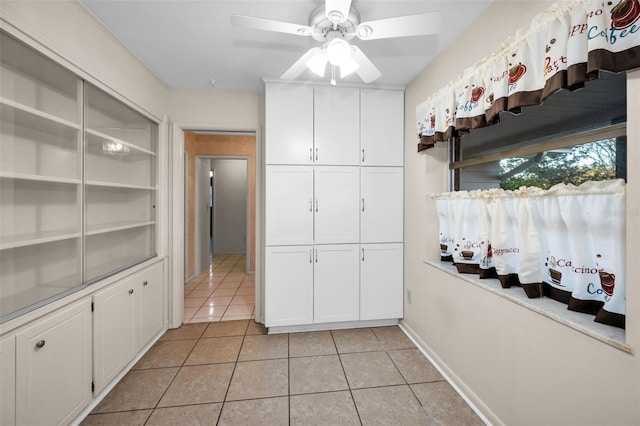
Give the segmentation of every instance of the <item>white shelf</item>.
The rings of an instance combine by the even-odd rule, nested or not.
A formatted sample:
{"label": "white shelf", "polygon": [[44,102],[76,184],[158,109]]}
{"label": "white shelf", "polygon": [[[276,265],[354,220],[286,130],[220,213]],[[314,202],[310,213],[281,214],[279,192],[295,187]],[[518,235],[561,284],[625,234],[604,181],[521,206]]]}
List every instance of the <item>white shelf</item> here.
{"label": "white shelf", "polygon": [[65,184],[70,184],[77,185],[81,183],[81,179],[73,178],[67,178],[50,176],[46,176],[33,174],[17,173],[4,171],[0,171],[0,178],[31,181],[38,182],[58,183]]}
{"label": "white shelf", "polygon": [[122,222],[118,222],[88,226],[86,233],[87,236],[96,235],[112,232],[143,227],[148,226],[155,225],[155,221],[124,221]]}
{"label": "white shelf", "polygon": [[70,239],[76,238],[80,238],[81,233],[74,229],[62,229],[64,230],[44,231],[35,233],[12,235],[3,235],[0,239],[0,250],[4,250],[22,247],[31,246]]}
{"label": "white shelf", "polygon": [[16,102],[9,99],[0,97],[0,115],[5,122],[7,116],[12,117],[11,122],[17,125],[37,130],[44,133],[64,136],[70,139],[75,137],[81,128],[80,124],[69,121]]}
{"label": "white shelf", "polygon": [[[145,149],[133,144],[97,131],[92,129],[86,128],[85,133],[90,136],[87,139],[87,143],[93,144],[107,142],[113,142],[121,144],[129,148],[134,153],[140,153],[151,156],[156,156],[155,152]],[[124,154],[122,158],[127,158]]]}
{"label": "white shelf", "polygon": [[[20,310],[31,306],[37,303],[43,303],[50,298],[63,295],[74,288],[81,286],[81,282],[77,282],[79,275],[75,276],[70,276],[20,292],[10,296],[3,296],[0,300],[0,310],[2,320],[0,323],[10,319],[14,316],[18,314]],[[69,283],[74,283],[70,287]]]}
{"label": "white shelf", "polygon": [[100,181],[88,180],[84,182],[86,186],[95,186],[99,187],[118,188],[130,189],[149,190],[153,191],[157,188],[153,186],[134,185],[128,184],[123,184],[110,182]]}
{"label": "white shelf", "polygon": [[154,254],[147,257],[141,257],[137,255],[123,256],[105,263],[85,268],[85,281],[89,283],[102,278],[106,275],[111,275],[134,265],[145,261],[157,255]]}

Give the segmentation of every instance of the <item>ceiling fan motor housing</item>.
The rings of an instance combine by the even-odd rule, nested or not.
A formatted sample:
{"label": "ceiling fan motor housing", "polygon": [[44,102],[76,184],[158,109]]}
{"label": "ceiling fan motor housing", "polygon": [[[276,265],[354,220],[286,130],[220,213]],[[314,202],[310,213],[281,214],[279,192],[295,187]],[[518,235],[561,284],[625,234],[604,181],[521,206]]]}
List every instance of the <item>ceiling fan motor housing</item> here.
{"label": "ceiling fan motor housing", "polygon": [[311,35],[314,39],[320,42],[325,42],[336,37],[340,37],[348,41],[354,37],[357,27],[360,23],[360,16],[356,9],[351,7],[349,14],[343,22],[336,24],[325,15],[325,6],[322,4],[312,11],[309,17],[309,26],[313,31]]}

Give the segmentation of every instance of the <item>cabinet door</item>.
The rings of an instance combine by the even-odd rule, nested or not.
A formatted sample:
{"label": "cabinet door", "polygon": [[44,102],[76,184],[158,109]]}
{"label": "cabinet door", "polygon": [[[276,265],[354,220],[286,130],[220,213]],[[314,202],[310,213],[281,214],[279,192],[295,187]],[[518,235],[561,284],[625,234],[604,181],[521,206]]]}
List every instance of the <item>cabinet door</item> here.
{"label": "cabinet door", "polygon": [[72,305],[37,322],[32,326],[17,334],[16,347],[17,351],[16,388],[16,423],[27,425],[50,425],[67,424],[83,410],[92,399],[91,386],[91,310],[90,299]]}
{"label": "cabinet door", "polygon": [[138,325],[137,310],[139,294],[137,280],[133,278],[128,278],[99,292],[94,295],[94,378],[96,394],[119,373],[132,360],[138,349]]}
{"label": "cabinet door", "polygon": [[403,242],[403,169],[395,167],[367,167],[361,169],[361,242],[366,243]]}
{"label": "cabinet door", "polygon": [[0,340],[0,424],[5,425],[11,425],[16,424],[15,415],[15,386],[16,375],[15,336],[10,336]]}
{"label": "cabinet door", "polygon": [[331,243],[359,243],[360,200],[359,194],[360,178],[359,167],[323,166],[316,166],[315,171],[315,189],[314,212],[315,242],[320,244]]}
{"label": "cabinet door", "polygon": [[350,321],[359,320],[359,244],[347,244],[345,245],[338,245],[316,246],[314,250],[314,322],[319,323]]}
{"label": "cabinet door", "polygon": [[361,251],[360,314],[360,320],[393,319],[403,317],[403,244],[367,244],[362,246]]}
{"label": "cabinet door", "polygon": [[313,320],[313,265],[312,260],[313,250],[312,246],[294,246],[290,247],[266,247],[265,258],[265,323],[266,327],[277,326],[312,324]]}
{"label": "cabinet door", "polygon": [[360,165],[359,120],[360,116],[359,107],[359,89],[331,87],[316,87],[314,94],[314,156],[315,164],[326,165]]}
{"label": "cabinet door", "polygon": [[164,277],[162,264],[158,264],[141,274],[138,278],[140,293],[140,310],[139,314],[140,334],[139,348],[144,346],[164,328]]}
{"label": "cabinet door", "polygon": [[371,166],[402,166],[404,153],[404,131],[404,97],[402,91],[374,90],[363,90],[361,92],[361,127],[362,165]]}
{"label": "cabinet door", "polygon": [[313,146],[313,87],[293,84],[268,83],[265,89],[265,137],[266,141],[265,150],[266,164],[313,164],[312,154]]}
{"label": "cabinet door", "polygon": [[313,243],[313,168],[309,166],[266,166],[266,190],[265,198],[266,202],[265,221],[266,245],[300,245]]}

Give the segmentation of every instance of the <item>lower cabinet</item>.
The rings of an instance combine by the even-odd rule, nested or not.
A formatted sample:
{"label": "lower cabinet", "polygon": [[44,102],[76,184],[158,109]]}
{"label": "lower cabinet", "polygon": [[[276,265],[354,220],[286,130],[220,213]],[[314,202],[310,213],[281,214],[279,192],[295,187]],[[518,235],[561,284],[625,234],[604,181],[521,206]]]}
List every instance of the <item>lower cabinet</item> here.
{"label": "lower cabinet", "polygon": [[0,425],[11,425],[15,424],[15,387],[16,365],[15,342],[15,335],[0,339]]}
{"label": "lower cabinet", "polygon": [[403,244],[398,242],[393,244],[362,244],[362,253],[360,275],[360,320],[373,320],[395,318],[403,318]]}
{"label": "lower cabinet", "polygon": [[91,382],[92,378],[91,367],[92,363],[91,302],[86,299],[67,307],[16,334],[16,412],[15,425],[52,425],[67,424],[77,416],[92,400]]}
{"label": "lower cabinet", "polygon": [[265,256],[265,323],[266,327],[313,324],[313,246],[278,246],[276,247],[266,247]]}
{"label": "lower cabinet", "polygon": [[265,323],[266,327],[292,326],[338,322],[403,318],[403,243],[392,244],[349,244],[302,246],[284,246],[266,247],[265,258]]}
{"label": "lower cabinet", "polygon": [[162,263],[135,274],[93,295],[94,309],[93,339],[94,349],[94,377],[95,393],[100,392],[138,353],[163,327],[164,322],[163,281]]}

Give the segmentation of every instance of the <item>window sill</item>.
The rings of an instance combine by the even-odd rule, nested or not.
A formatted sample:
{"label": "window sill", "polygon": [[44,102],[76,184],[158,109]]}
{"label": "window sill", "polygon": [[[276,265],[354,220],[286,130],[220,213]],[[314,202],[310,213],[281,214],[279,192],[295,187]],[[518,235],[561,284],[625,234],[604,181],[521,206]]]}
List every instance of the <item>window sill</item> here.
{"label": "window sill", "polygon": [[535,299],[529,299],[521,288],[516,287],[503,289],[497,279],[482,279],[471,274],[460,274],[452,264],[435,260],[426,259],[424,263],[497,295],[549,318],[584,334],[630,354],[634,354],[634,349],[625,343],[625,330],[593,321],[593,316],[568,310],[565,304],[546,297]]}

